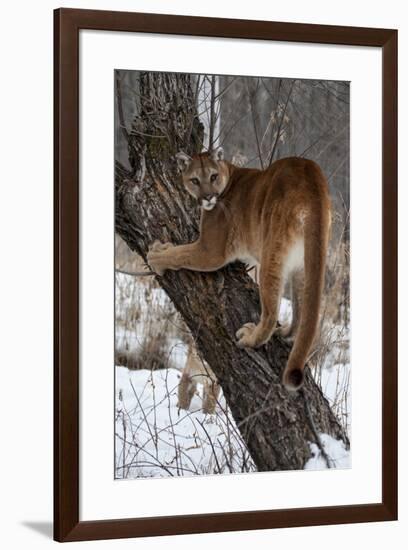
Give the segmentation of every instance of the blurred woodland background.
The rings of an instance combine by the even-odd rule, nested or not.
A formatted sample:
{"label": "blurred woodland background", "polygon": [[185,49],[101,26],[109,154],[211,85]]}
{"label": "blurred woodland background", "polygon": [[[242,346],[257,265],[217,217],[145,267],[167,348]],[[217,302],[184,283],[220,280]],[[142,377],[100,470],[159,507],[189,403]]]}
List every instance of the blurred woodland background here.
{"label": "blurred woodland background", "polygon": [[[115,478],[121,478],[246,472],[267,469],[347,467],[349,461],[350,405],[349,311],[349,124],[349,82],[280,79],[276,78],[202,75],[180,75],[120,70],[115,72],[115,139],[117,226],[115,257],[116,278],[115,301],[116,334],[115,338],[116,392]],[[189,153],[207,150],[222,145],[226,158],[234,164],[265,169],[276,159],[291,156],[302,156],[318,162],[329,181],[333,211],[333,227],[328,260],[320,337],[310,357],[309,412],[298,402],[281,397],[286,407],[302,417],[305,427],[300,434],[288,432],[286,445],[298,447],[292,459],[259,458],[260,433],[256,434],[257,426],[248,431],[249,418],[259,412],[238,409],[231,388],[236,383],[228,373],[245,364],[241,358],[222,354],[212,356],[205,341],[209,336],[197,321],[199,310],[190,316],[185,314],[186,305],[180,305],[187,290],[200,293],[204,287],[196,287],[193,280],[185,280],[186,289],[172,293],[149,274],[143,257],[145,242],[139,245],[136,217],[125,218],[124,212],[138,207],[146,218],[153,218],[154,230],[168,237],[168,226],[186,223],[179,214],[174,215],[166,199],[161,205],[162,219],[148,209],[153,193],[177,180],[174,155],[180,148]],[[188,211],[192,211],[189,237],[196,234],[197,216],[196,206],[180,192]],[[281,323],[291,315],[290,295],[285,294],[281,308]],[[166,181],[157,182],[164,163],[169,163]],[[264,417],[271,430],[276,429],[277,418]],[[256,287],[257,273],[254,269],[248,272]],[[270,454],[279,454],[271,440]],[[170,278],[168,285],[178,286],[180,282]],[[272,397],[263,394],[262,407]],[[327,411],[320,405],[312,406],[323,398]],[[228,363],[229,371],[217,362]],[[209,298],[213,289],[205,286]],[[130,225],[134,233],[126,233]],[[311,409],[316,419],[310,419]]]}

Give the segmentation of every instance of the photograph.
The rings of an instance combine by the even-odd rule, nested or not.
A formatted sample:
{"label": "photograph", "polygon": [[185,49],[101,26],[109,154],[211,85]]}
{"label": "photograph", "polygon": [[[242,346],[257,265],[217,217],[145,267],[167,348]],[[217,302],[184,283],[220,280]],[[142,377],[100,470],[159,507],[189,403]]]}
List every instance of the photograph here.
{"label": "photograph", "polygon": [[347,469],[352,467],[351,437],[352,429],[351,387],[352,383],[350,304],[350,120],[350,82],[276,77],[158,72],[116,69],[112,77],[114,90],[115,234],[115,315],[114,476],[115,480],[300,470]]}
{"label": "photograph", "polygon": [[347,0],[335,5],[323,0],[280,2],[192,2],[188,0],[84,0],[29,2],[4,3],[1,39],[4,82],[1,91],[3,209],[0,218],[3,239],[2,306],[3,425],[1,546],[8,550],[46,550],[60,543],[86,543],[86,549],[189,550],[271,550],[304,550],[386,549],[408,538],[408,496],[406,474],[408,401],[403,398],[408,352],[405,346],[408,263],[408,218],[403,209],[408,200],[408,169],[403,153],[408,144],[398,115],[408,93],[408,24],[401,1],[365,4]]}

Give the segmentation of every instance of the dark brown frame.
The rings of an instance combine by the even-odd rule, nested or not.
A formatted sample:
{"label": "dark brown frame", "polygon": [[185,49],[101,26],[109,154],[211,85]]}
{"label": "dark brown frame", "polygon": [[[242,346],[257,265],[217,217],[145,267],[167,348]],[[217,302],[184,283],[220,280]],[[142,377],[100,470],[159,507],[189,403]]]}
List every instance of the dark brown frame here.
{"label": "dark brown frame", "polygon": [[[70,9],[58,9],[54,14],[55,125],[54,158],[55,201],[54,206],[54,263],[55,319],[54,350],[54,537],[56,541],[69,541],[257,529],[392,520],[397,519],[397,30],[222,19],[195,17]],[[371,504],[192,515],[92,521],[79,521],[79,276],[79,224],[79,190],[78,167],[79,158],[78,127],[79,122],[78,99],[78,39],[80,29],[159,33],[168,34],[350,45],[382,48],[383,73],[382,80],[383,102],[383,244],[383,321],[382,468],[382,503]]]}

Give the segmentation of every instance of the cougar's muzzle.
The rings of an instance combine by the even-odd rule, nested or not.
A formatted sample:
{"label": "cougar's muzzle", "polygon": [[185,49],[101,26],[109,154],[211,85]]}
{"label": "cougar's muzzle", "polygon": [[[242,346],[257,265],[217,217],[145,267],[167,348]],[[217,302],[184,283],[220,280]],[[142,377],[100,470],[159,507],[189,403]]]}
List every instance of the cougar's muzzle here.
{"label": "cougar's muzzle", "polygon": [[215,193],[205,194],[201,199],[201,205],[203,209],[209,211],[211,210],[216,206],[218,198],[218,195]]}

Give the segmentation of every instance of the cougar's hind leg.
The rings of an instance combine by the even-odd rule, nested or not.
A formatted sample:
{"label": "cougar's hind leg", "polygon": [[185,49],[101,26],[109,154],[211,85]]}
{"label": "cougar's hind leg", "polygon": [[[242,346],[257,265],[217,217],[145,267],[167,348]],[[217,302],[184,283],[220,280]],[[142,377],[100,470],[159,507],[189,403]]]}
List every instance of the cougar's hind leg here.
{"label": "cougar's hind leg", "polygon": [[260,273],[260,295],[262,312],[260,320],[258,324],[249,323],[245,325],[237,331],[238,345],[241,347],[258,347],[266,343],[270,338],[276,328],[283,284],[283,265],[286,248],[285,244],[275,239],[271,239],[266,250],[262,253]]}
{"label": "cougar's hind leg", "polygon": [[292,319],[290,323],[277,329],[276,333],[285,338],[293,340],[295,336],[299,326],[301,311],[304,280],[304,274],[302,269],[292,272],[290,279],[290,291],[292,310]]}

